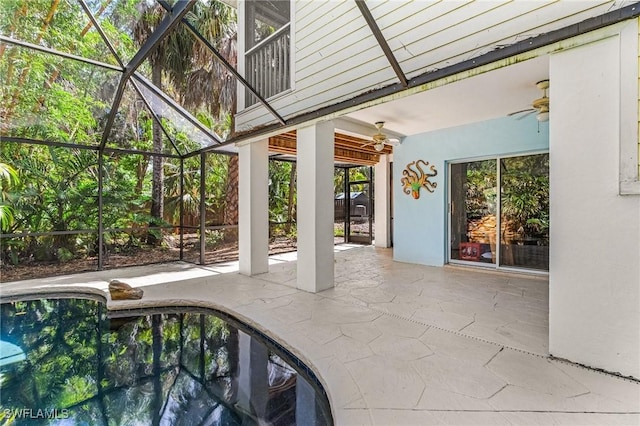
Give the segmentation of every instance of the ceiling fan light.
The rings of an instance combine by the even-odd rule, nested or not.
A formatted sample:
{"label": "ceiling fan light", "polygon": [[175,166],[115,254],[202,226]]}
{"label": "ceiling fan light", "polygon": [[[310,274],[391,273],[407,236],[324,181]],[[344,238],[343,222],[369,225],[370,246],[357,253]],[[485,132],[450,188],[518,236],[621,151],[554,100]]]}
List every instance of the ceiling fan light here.
{"label": "ceiling fan light", "polygon": [[536,116],[537,120],[540,122],[545,122],[549,120],[549,112],[547,111],[540,111]]}
{"label": "ceiling fan light", "polygon": [[384,144],[382,143],[377,143],[374,145],[374,149],[379,152],[383,150],[384,148]]}

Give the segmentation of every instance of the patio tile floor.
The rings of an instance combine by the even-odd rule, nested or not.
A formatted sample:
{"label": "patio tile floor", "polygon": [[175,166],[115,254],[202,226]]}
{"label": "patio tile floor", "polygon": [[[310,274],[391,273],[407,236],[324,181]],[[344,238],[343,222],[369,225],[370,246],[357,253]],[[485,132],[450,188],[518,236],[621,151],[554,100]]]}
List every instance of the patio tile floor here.
{"label": "patio tile floor", "polygon": [[237,263],[203,266],[177,263],[86,273],[48,279],[3,283],[0,288],[3,295],[33,291],[50,292],[81,289],[105,293],[109,279],[118,278],[145,290],[142,301],[108,302],[111,309],[161,305],[188,304],[211,307],[228,312],[260,329],[289,348],[315,371],[328,393],[337,425],[419,425],[436,424],[545,425],[550,424],[585,425],[640,425],[640,383],[588,369],[548,357],[548,279],[544,277],[473,270],[451,267],[437,268],[393,262],[390,250],[364,247],[337,246],[335,260],[336,287],[315,295],[296,290],[295,252],[271,257],[269,273],[253,277],[238,275]]}

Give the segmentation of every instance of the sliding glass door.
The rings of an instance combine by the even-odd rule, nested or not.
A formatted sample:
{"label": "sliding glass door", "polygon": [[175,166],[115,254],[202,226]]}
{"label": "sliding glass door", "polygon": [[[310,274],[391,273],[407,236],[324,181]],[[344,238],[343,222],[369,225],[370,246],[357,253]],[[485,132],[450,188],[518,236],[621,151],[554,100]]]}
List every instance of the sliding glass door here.
{"label": "sliding glass door", "polygon": [[497,158],[488,160],[454,163],[450,165],[450,227],[450,262],[455,263],[474,263],[500,267],[548,270],[549,258],[549,154],[538,154],[525,156]]}
{"label": "sliding glass door", "polygon": [[497,222],[496,218],[497,208],[497,172],[495,160],[480,161],[451,164],[451,198],[450,202],[451,220],[451,260],[496,264],[496,260]]}

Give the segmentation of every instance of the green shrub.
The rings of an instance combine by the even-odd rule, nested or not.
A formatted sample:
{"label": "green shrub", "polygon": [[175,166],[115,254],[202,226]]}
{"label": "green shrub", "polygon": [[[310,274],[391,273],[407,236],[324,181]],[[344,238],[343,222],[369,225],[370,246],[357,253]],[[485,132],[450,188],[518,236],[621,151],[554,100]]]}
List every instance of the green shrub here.
{"label": "green shrub", "polygon": [[69,250],[63,247],[57,249],[57,259],[62,263],[68,262],[74,258],[74,254]]}

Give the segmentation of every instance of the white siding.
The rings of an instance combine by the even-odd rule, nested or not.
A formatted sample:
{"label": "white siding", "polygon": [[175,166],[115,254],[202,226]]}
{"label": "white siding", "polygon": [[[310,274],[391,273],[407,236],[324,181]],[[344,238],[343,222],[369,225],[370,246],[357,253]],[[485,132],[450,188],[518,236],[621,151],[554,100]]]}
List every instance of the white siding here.
{"label": "white siding", "polygon": [[[629,2],[597,1],[519,1],[505,2],[483,1],[367,1],[367,5],[408,78],[479,56],[504,45],[570,25],[623,6]],[[362,93],[398,82],[396,76],[353,0],[333,1],[318,1],[298,0],[294,5],[293,17],[295,29],[293,39],[295,43],[294,90],[278,95],[269,100],[275,109],[286,118],[352,98]],[[237,123],[238,130],[246,130],[256,126],[274,122],[273,117],[259,104],[238,114]]]}
{"label": "white siding", "polygon": [[[421,27],[414,28],[410,31],[403,31],[404,23],[397,25],[392,33],[383,30],[401,65],[410,78],[433,69],[441,68],[475,57],[499,47],[567,25],[571,22],[578,22],[602,12],[602,8],[595,2],[588,3],[588,7],[585,11],[583,3],[578,10],[576,2],[566,2],[544,3],[540,6],[533,2],[516,2],[507,4],[501,3],[484,2],[468,4],[426,23]],[[558,21],[557,16],[570,16]],[[403,54],[409,51],[412,55]]]}

